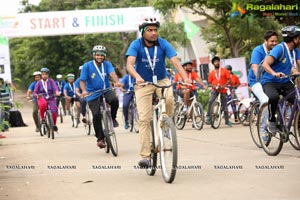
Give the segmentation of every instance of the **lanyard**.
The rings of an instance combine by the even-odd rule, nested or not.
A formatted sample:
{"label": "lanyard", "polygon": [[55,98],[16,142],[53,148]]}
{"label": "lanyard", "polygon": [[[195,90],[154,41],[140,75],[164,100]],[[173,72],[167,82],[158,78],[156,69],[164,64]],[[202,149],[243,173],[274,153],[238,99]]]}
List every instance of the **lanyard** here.
{"label": "lanyard", "polygon": [[47,99],[49,97],[48,92],[47,85],[48,79],[45,81],[41,80],[42,84],[43,87],[47,95],[46,94]]}
{"label": "lanyard", "polygon": [[293,50],[293,57],[291,57],[291,54],[289,49],[288,48],[287,44],[284,42],[284,44],[287,50],[290,62],[292,66],[296,67],[296,61],[295,50]]}
{"label": "lanyard", "polygon": [[106,89],[105,78],[104,65],[102,61],[101,65],[102,69],[102,74],[100,71],[98,67],[95,62],[94,60],[93,62],[95,67],[98,72],[99,75],[103,82],[104,86],[103,90],[104,89]]}
{"label": "lanyard", "polygon": [[60,83],[58,80],[58,86],[61,91],[62,85],[62,80]]}
{"label": "lanyard", "polygon": [[73,88],[69,82],[69,86],[71,90],[74,94],[75,97],[75,91],[74,93],[75,89],[75,84],[73,82]]}
{"label": "lanyard", "polygon": [[268,53],[265,43],[263,43],[263,48],[266,55],[268,54]]}
{"label": "lanyard", "polygon": [[154,75],[154,71],[156,62],[157,52],[157,47],[155,44],[154,49],[154,53],[153,62],[152,64],[151,59],[149,53],[148,48],[144,47],[147,57],[149,64],[153,72],[153,76]]}
{"label": "lanyard", "polygon": [[218,86],[219,84],[219,82],[221,74],[221,67],[219,67],[219,71],[217,75],[216,70],[215,71],[215,76],[218,82]]}

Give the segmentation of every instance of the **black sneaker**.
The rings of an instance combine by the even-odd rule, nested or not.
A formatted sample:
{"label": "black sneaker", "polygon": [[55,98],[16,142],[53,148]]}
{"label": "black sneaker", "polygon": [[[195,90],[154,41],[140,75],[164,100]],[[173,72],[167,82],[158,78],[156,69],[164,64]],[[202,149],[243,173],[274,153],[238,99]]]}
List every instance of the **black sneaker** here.
{"label": "black sneaker", "polygon": [[58,127],[55,125],[54,124],[53,129],[56,133],[58,131]]}
{"label": "black sneaker", "polygon": [[87,122],[86,118],[82,118],[82,122],[86,124]]}
{"label": "black sneaker", "polygon": [[145,168],[151,167],[150,166],[150,161],[148,159],[144,158],[145,159],[140,160],[138,164],[140,166],[138,167]]}
{"label": "black sneaker", "polygon": [[112,119],[113,123],[113,127],[118,127],[119,125],[118,121],[116,119]]}

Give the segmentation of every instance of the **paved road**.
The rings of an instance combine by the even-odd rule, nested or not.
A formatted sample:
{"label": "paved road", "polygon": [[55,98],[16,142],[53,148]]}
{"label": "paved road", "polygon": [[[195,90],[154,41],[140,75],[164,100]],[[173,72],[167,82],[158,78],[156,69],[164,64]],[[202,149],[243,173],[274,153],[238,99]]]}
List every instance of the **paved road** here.
{"label": "paved road", "polygon": [[45,199],[49,200],[66,199],[76,200],[86,199],[90,200],[97,199],[163,199],[206,199],[213,200],[226,199],[231,200],[235,199],[292,200],[300,199],[300,152],[293,149],[289,144],[285,144],[281,153],[275,157],[267,156],[263,151],[254,146],[249,135],[248,127],[239,126],[229,127],[222,125],[220,129],[214,130],[207,126],[201,131],[194,130],[189,123],[183,131],[177,131],[179,150],[179,165],[182,169],[178,170],[175,181],[171,184],[164,183],[159,169],[153,177],[147,176],[145,170],[135,169],[139,158],[139,141],[138,134],[134,134],[124,130],[122,124],[117,130],[117,134],[119,146],[119,157],[114,157],[97,148],[94,137],[85,135],[82,123],[77,129],[71,127],[70,118],[66,117],[63,124],[58,123],[59,132],[54,140],[40,137],[34,130],[30,108],[26,102],[21,110],[24,120],[28,127],[11,128],[6,139],[1,140],[0,151],[0,200],[14,200],[23,199],[38,200]]}

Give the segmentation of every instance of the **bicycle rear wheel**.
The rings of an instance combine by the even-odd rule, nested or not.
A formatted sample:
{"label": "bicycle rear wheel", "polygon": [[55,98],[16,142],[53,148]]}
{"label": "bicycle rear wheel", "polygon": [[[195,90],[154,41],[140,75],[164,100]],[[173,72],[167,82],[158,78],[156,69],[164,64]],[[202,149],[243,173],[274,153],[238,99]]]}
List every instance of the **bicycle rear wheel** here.
{"label": "bicycle rear wheel", "polygon": [[51,111],[49,110],[46,111],[47,119],[47,123],[49,128],[48,137],[49,139],[50,137],[51,135],[51,139],[54,139],[54,127],[53,129],[54,124]]}
{"label": "bicycle rear wheel", "polygon": [[104,110],[102,114],[104,126],[107,131],[105,131],[105,135],[107,144],[109,147],[113,155],[116,156],[118,155],[118,148],[116,136],[115,131],[114,131],[110,115],[105,111]]}
{"label": "bicycle rear wheel", "polygon": [[258,148],[262,148],[260,141],[257,127],[258,123],[258,119],[259,109],[260,103],[259,102],[255,102],[251,107],[250,109],[249,126],[251,137],[254,143]]}
{"label": "bicycle rear wheel", "polygon": [[229,122],[230,120],[231,124],[235,125],[240,124],[240,122],[238,118],[238,107],[237,107],[239,103],[239,100],[237,99],[232,99],[232,100],[228,102],[226,106],[227,106],[228,112]]}
{"label": "bicycle rear wheel", "polygon": [[150,126],[151,130],[150,139],[150,147],[151,151],[150,158],[150,167],[147,168],[146,171],[149,176],[153,176],[155,174],[157,166],[157,151],[155,141],[154,129],[153,125],[153,121],[151,119]]}
{"label": "bicycle rear wheel", "polygon": [[292,133],[290,133],[289,137],[289,141],[292,146],[297,150],[300,150],[300,120],[299,122],[300,118],[300,111],[296,111],[294,119],[294,132]]}
{"label": "bicycle rear wheel", "polygon": [[[283,130],[279,130],[275,133],[269,133],[267,129],[268,111],[268,103],[264,103],[261,107],[259,111],[258,119],[258,123],[257,130],[259,135],[259,139],[262,147],[267,154],[271,156],[275,156],[278,155],[282,148],[283,144],[283,143],[281,139],[281,135],[280,135]],[[277,120],[276,122],[278,127],[282,127],[282,120],[277,111]]]}
{"label": "bicycle rear wheel", "polygon": [[196,129],[201,130],[203,128],[204,122],[204,113],[202,105],[198,102],[197,101],[194,105],[192,118],[194,126]]}
{"label": "bicycle rear wheel", "polygon": [[240,103],[238,107],[238,116],[239,122],[245,126],[248,126],[249,124],[249,117],[250,115],[249,110],[246,106],[245,104],[241,103]]}
{"label": "bicycle rear wheel", "polygon": [[221,107],[220,103],[215,101],[215,103],[214,101],[211,107],[211,125],[214,129],[218,129],[220,127],[221,121],[221,116],[220,105]]}
{"label": "bicycle rear wheel", "polygon": [[178,154],[177,143],[176,129],[174,128],[174,124],[171,118],[167,117],[165,117],[158,123],[162,123],[157,125],[161,128],[160,139],[160,160],[162,169],[162,173],[164,181],[167,183],[171,183],[174,181],[176,173],[177,165],[177,158]]}
{"label": "bicycle rear wheel", "polygon": [[185,114],[181,113],[183,107],[182,104],[177,104],[175,108],[174,116],[173,119],[174,117],[174,122],[176,127],[178,130],[182,130],[184,127],[187,119]]}

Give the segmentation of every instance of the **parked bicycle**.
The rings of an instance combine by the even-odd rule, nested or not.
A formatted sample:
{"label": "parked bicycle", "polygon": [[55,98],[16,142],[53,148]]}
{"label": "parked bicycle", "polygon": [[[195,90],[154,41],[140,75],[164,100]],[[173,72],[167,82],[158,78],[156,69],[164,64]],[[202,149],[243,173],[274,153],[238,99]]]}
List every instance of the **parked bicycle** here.
{"label": "parked bicycle", "polygon": [[114,156],[117,156],[118,154],[118,148],[116,134],[113,125],[110,108],[107,105],[104,93],[109,90],[112,90],[112,88],[105,88],[107,89],[103,89],[95,91],[91,93],[88,94],[90,95],[96,93],[100,93],[100,95],[99,97],[101,105],[100,106],[100,112],[102,116],[102,119],[100,123],[102,123],[103,131],[105,136],[104,140],[106,144],[105,151],[107,153],[111,152]]}
{"label": "parked bicycle", "polygon": [[[300,135],[299,131],[300,126],[299,122],[300,118],[300,96],[299,91],[296,84],[294,83],[293,79],[300,76],[298,75],[291,75],[290,77],[295,86],[293,91],[287,95],[282,97],[278,102],[276,115],[277,131],[273,133],[268,132],[268,127],[267,123],[268,117],[268,103],[264,103],[259,110],[258,119],[257,129],[261,145],[264,150],[268,155],[273,156],[278,155],[283,147],[283,143],[289,142],[296,150],[300,150]],[[294,95],[295,99],[292,106],[288,106],[287,100]]]}
{"label": "parked bicycle", "polygon": [[152,177],[155,173],[157,168],[157,158],[158,152],[160,155],[160,160],[163,178],[165,182],[170,183],[174,181],[176,173],[177,165],[178,152],[177,147],[177,143],[176,130],[172,118],[167,115],[166,110],[166,104],[165,89],[171,87],[173,84],[165,86],[160,86],[153,83],[147,82],[139,85],[144,85],[151,84],[156,87],[161,89],[160,93],[160,97],[154,95],[153,100],[153,113],[152,119],[150,123],[151,130],[150,137],[151,144],[150,145],[151,149],[150,162],[150,167],[146,169],[148,175]]}

